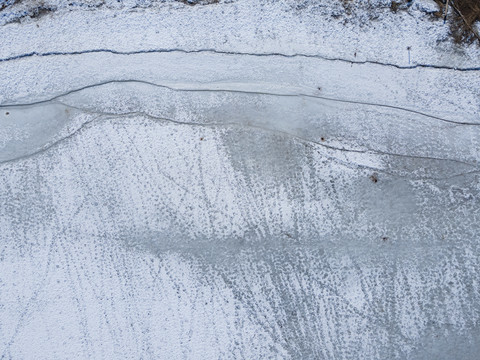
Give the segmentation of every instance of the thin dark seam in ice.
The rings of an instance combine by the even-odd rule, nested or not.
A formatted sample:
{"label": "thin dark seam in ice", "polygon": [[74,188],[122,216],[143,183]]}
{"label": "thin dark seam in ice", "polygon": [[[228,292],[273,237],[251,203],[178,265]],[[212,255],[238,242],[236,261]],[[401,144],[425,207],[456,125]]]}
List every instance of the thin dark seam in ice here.
{"label": "thin dark seam in ice", "polygon": [[[362,150],[341,148],[322,143],[280,130],[273,129],[257,125],[233,123],[201,123],[185,122],[163,117],[158,117],[142,112],[130,112],[120,114],[86,110],[59,102],[61,104],[71,108],[90,113],[107,116],[111,118],[141,116],[154,121],[160,121],[172,123],[179,125],[206,127],[212,128],[219,127],[231,127],[235,126],[239,127],[255,129],[292,138],[304,143],[313,144],[331,150],[350,153],[381,155],[388,156],[437,161],[447,161],[469,166],[477,170],[475,170],[438,178],[430,177],[418,177],[411,175],[404,175],[392,173],[377,167],[346,162],[334,156],[322,154],[324,157],[350,168],[374,170],[389,175],[393,177],[406,178],[413,180],[428,180],[435,181],[446,180],[462,176],[480,173],[480,169],[475,165],[461,160],[421,156],[400,154],[371,149]],[[71,133],[64,137],[59,139],[36,151],[11,159],[0,161],[0,165],[26,159],[43,153],[74,136],[82,130],[88,125],[93,123],[100,118],[96,117],[83,123]]]}
{"label": "thin dark seam in ice", "polygon": [[293,58],[300,57],[321,59],[327,61],[332,61],[343,62],[351,64],[360,65],[368,64],[391,67],[403,70],[408,70],[420,68],[458,71],[465,72],[480,71],[480,67],[452,67],[443,65],[425,64],[417,64],[405,66],[395,64],[369,60],[358,61],[339,58],[329,57],[317,54],[307,54],[297,53],[289,54],[277,52],[266,53],[241,52],[211,49],[204,49],[188,50],[177,48],[172,49],[153,49],[129,51],[124,51],[109,49],[93,49],[65,52],[56,51],[44,52],[32,52],[10,56],[11,57],[0,58],[0,62],[6,62],[36,56],[42,57],[55,56],[68,56],[95,53],[109,53],[119,55],[131,55],[157,53],[173,53],[175,52],[188,54],[201,53],[211,53],[225,55],[264,57],[273,56],[288,58]]}
{"label": "thin dark seam in ice", "polygon": [[110,80],[98,83],[88,85],[68,91],[50,98],[29,103],[22,103],[6,104],[0,105],[0,108],[8,108],[44,104],[58,99],[62,97],[76,93],[84,90],[114,83],[139,83],[167,89],[178,92],[218,92],[235,93],[284,97],[301,97],[313,99],[318,99],[335,102],[361,105],[387,108],[411,113],[448,123],[459,125],[480,126],[480,123],[465,122],[461,122],[447,119],[415,110],[393,105],[365,102],[353,100],[341,99],[316,95],[302,93],[292,94],[287,94],[267,92],[229,89],[198,89],[175,88],[170,86],[154,83],[149,81],[132,79],[121,79],[119,80]]}

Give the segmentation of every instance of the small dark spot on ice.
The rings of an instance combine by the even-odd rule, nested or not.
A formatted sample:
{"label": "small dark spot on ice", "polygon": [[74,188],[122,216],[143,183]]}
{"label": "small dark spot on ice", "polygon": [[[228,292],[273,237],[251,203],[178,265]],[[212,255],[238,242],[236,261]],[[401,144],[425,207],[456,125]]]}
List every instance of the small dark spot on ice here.
{"label": "small dark spot on ice", "polygon": [[385,236],[383,237],[382,238],[382,239],[384,242],[388,240],[389,238]]}
{"label": "small dark spot on ice", "polygon": [[322,89],[320,86],[316,88],[319,90],[320,92]]}
{"label": "small dark spot on ice", "polygon": [[375,173],[373,174],[369,177],[372,182],[377,183],[378,181],[378,175]]}
{"label": "small dark spot on ice", "polygon": [[11,113],[7,112],[4,114],[8,116],[8,115]]}
{"label": "small dark spot on ice", "polygon": [[324,137],[321,137],[321,140],[322,142],[326,140],[325,139]]}
{"label": "small dark spot on ice", "polygon": [[203,141],[204,139],[204,137],[202,137],[201,136],[200,141]]}

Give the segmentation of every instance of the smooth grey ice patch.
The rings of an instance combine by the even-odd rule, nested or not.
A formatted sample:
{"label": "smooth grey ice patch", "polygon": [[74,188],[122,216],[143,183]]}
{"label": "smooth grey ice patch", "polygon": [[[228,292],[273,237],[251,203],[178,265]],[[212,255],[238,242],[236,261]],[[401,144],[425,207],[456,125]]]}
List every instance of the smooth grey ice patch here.
{"label": "smooth grey ice patch", "polygon": [[[210,53],[152,53],[125,55],[90,53],[73,56],[46,58],[34,57],[3,63],[0,69],[0,76],[6,80],[0,98],[2,104],[40,101],[65,94],[70,91],[114,81],[140,81],[182,89],[230,90],[252,92],[317,95],[334,99],[404,108],[460,123],[477,123],[480,103],[475,85],[480,80],[480,73],[454,73],[440,69],[419,69],[401,70],[394,68],[386,68],[372,64],[357,64],[353,65],[310,58],[298,58],[240,56]],[[24,81],[17,85],[13,75],[20,64],[24,73]],[[39,74],[49,74],[49,84],[48,89],[38,80]],[[431,96],[431,89],[435,89],[436,96]]]}
{"label": "smooth grey ice patch", "polygon": [[[171,84],[165,85],[132,80],[128,81],[114,81],[73,92],[60,98],[64,103],[100,115],[127,115],[137,112],[161,119],[170,119],[176,122],[201,126],[223,127],[233,125],[255,128],[259,131],[272,131],[307,142],[315,143],[338,155],[344,156],[348,153],[348,161],[372,168],[382,168],[384,162],[392,162],[400,165],[389,167],[395,173],[409,176],[413,179],[422,178],[443,178],[478,170],[474,148],[475,140],[471,133],[480,133],[480,126],[461,126],[455,123],[446,122],[432,116],[398,108],[375,106],[323,97],[319,91],[305,90],[296,95],[301,89],[283,88],[274,84]],[[428,131],[432,136],[423,136]]]}
{"label": "smooth grey ice patch", "polygon": [[[128,81],[112,81],[71,90],[59,95],[36,101],[31,106],[15,108],[29,109],[24,122],[30,124],[28,119],[38,113],[36,123],[44,122],[43,132],[50,129],[48,125],[55,113],[46,105],[52,103],[52,110],[62,106],[57,103],[61,100],[65,106],[63,115],[70,116],[72,112],[88,114],[99,118],[107,116],[127,116],[136,114],[149,116],[154,120],[213,127],[245,126],[262,132],[269,131],[295,138],[301,141],[315,143],[331,152],[337,159],[346,156],[345,160],[373,170],[382,169],[386,160],[399,165],[389,167],[391,172],[414,179],[442,179],[478,171],[475,154],[471,152],[469,143],[475,141],[471,136],[472,132],[480,132],[480,126],[456,126],[435,117],[398,108],[384,107],[327,98],[313,93],[296,95],[293,89],[275,88],[274,84],[171,84],[165,85],[133,80]],[[28,138],[22,143],[24,151],[14,156],[5,150],[5,156],[10,159],[34,152],[54,138],[58,140],[75,132],[76,127],[70,127],[63,135],[50,133],[49,137],[38,137],[29,143]],[[406,143],[413,140],[416,146],[406,148]],[[427,138],[421,134],[428,130],[433,135]],[[7,112],[13,106],[7,105],[2,108]],[[405,144],[397,142],[398,137],[405,139]],[[53,121],[59,123],[65,120],[60,117]],[[25,126],[19,121],[17,127]],[[14,114],[24,114],[16,110]]]}
{"label": "smooth grey ice patch", "polygon": [[5,161],[17,158],[31,154],[39,150],[46,145],[60,137],[76,113],[75,110],[61,104],[50,103],[31,106],[8,107],[0,109],[0,161]]}

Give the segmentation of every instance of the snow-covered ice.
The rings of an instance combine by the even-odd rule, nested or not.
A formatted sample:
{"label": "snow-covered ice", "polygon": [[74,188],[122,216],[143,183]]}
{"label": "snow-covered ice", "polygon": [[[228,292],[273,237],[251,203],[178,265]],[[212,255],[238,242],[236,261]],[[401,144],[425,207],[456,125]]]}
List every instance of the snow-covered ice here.
{"label": "snow-covered ice", "polygon": [[476,359],[480,346],[480,48],[452,44],[442,20],[431,19],[432,0],[415,0],[406,11],[391,13],[388,1],[293,1],[204,1],[194,6],[175,1],[44,1],[40,8],[36,1],[0,1],[0,358],[15,359],[137,358],[206,359]]}

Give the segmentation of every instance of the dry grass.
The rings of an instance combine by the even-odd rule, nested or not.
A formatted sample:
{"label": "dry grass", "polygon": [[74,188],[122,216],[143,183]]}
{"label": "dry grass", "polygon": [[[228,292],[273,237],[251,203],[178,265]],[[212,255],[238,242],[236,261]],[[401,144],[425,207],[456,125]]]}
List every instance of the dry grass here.
{"label": "dry grass", "polygon": [[[470,44],[477,41],[480,46],[480,35],[476,27],[480,22],[480,0],[449,0],[447,19],[446,20],[450,29],[450,32],[454,41],[459,44]],[[394,13],[408,9],[409,0],[392,0],[390,4],[390,10]],[[438,11],[433,14],[439,18],[444,18],[445,14],[447,0],[434,0],[438,6]]]}
{"label": "dry grass", "polygon": [[390,10],[395,13],[396,13],[401,10],[404,10],[406,5],[408,1],[406,0],[402,0],[404,1],[392,1],[390,6]]}
{"label": "dry grass", "polygon": [[[0,5],[0,11],[7,7],[8,2],[2,2]],[[11,5],[10,3],[9,5]]]}
{"label": "dry grass", "polygon": [[219,3],[219,0],[177,0],[185,4],[190,6],[201,5],[206,5],[215,4]]}
{"label": "dry grass", "polygon": [[[448,12],[446,20],[446,26],[449,26],[451,36],[454,42],[460,44],[470,44],[476,42],[480,45],[480,33],[477,29],[480,23],[480,0],[448,0]],[[397,13],[409,10],[412,4],[412,0],[390,0],[389,10],[393,13]],[[342,4],[347,16],[352,15],[358,7],[364,4],[364,0],[337,0]],[[443,19],[445,15],[447,0],[434,0],[438,6],[438,11],[430,14],[439,19]],[[371,8],[373,13],[375,8]]]}
{"label": "dry grass", "polygon": [[[447,18],[453,38],[456,43],[465,43],[470,44],[477,41],[480,46],[480,35],[476,29],[475,30],[476,23],[480,22],[480,0],[450,0],[449,3],[450,9]],[[439,16],[443,17],[446,4],[445,0],[435,0],[439,7]]]}

